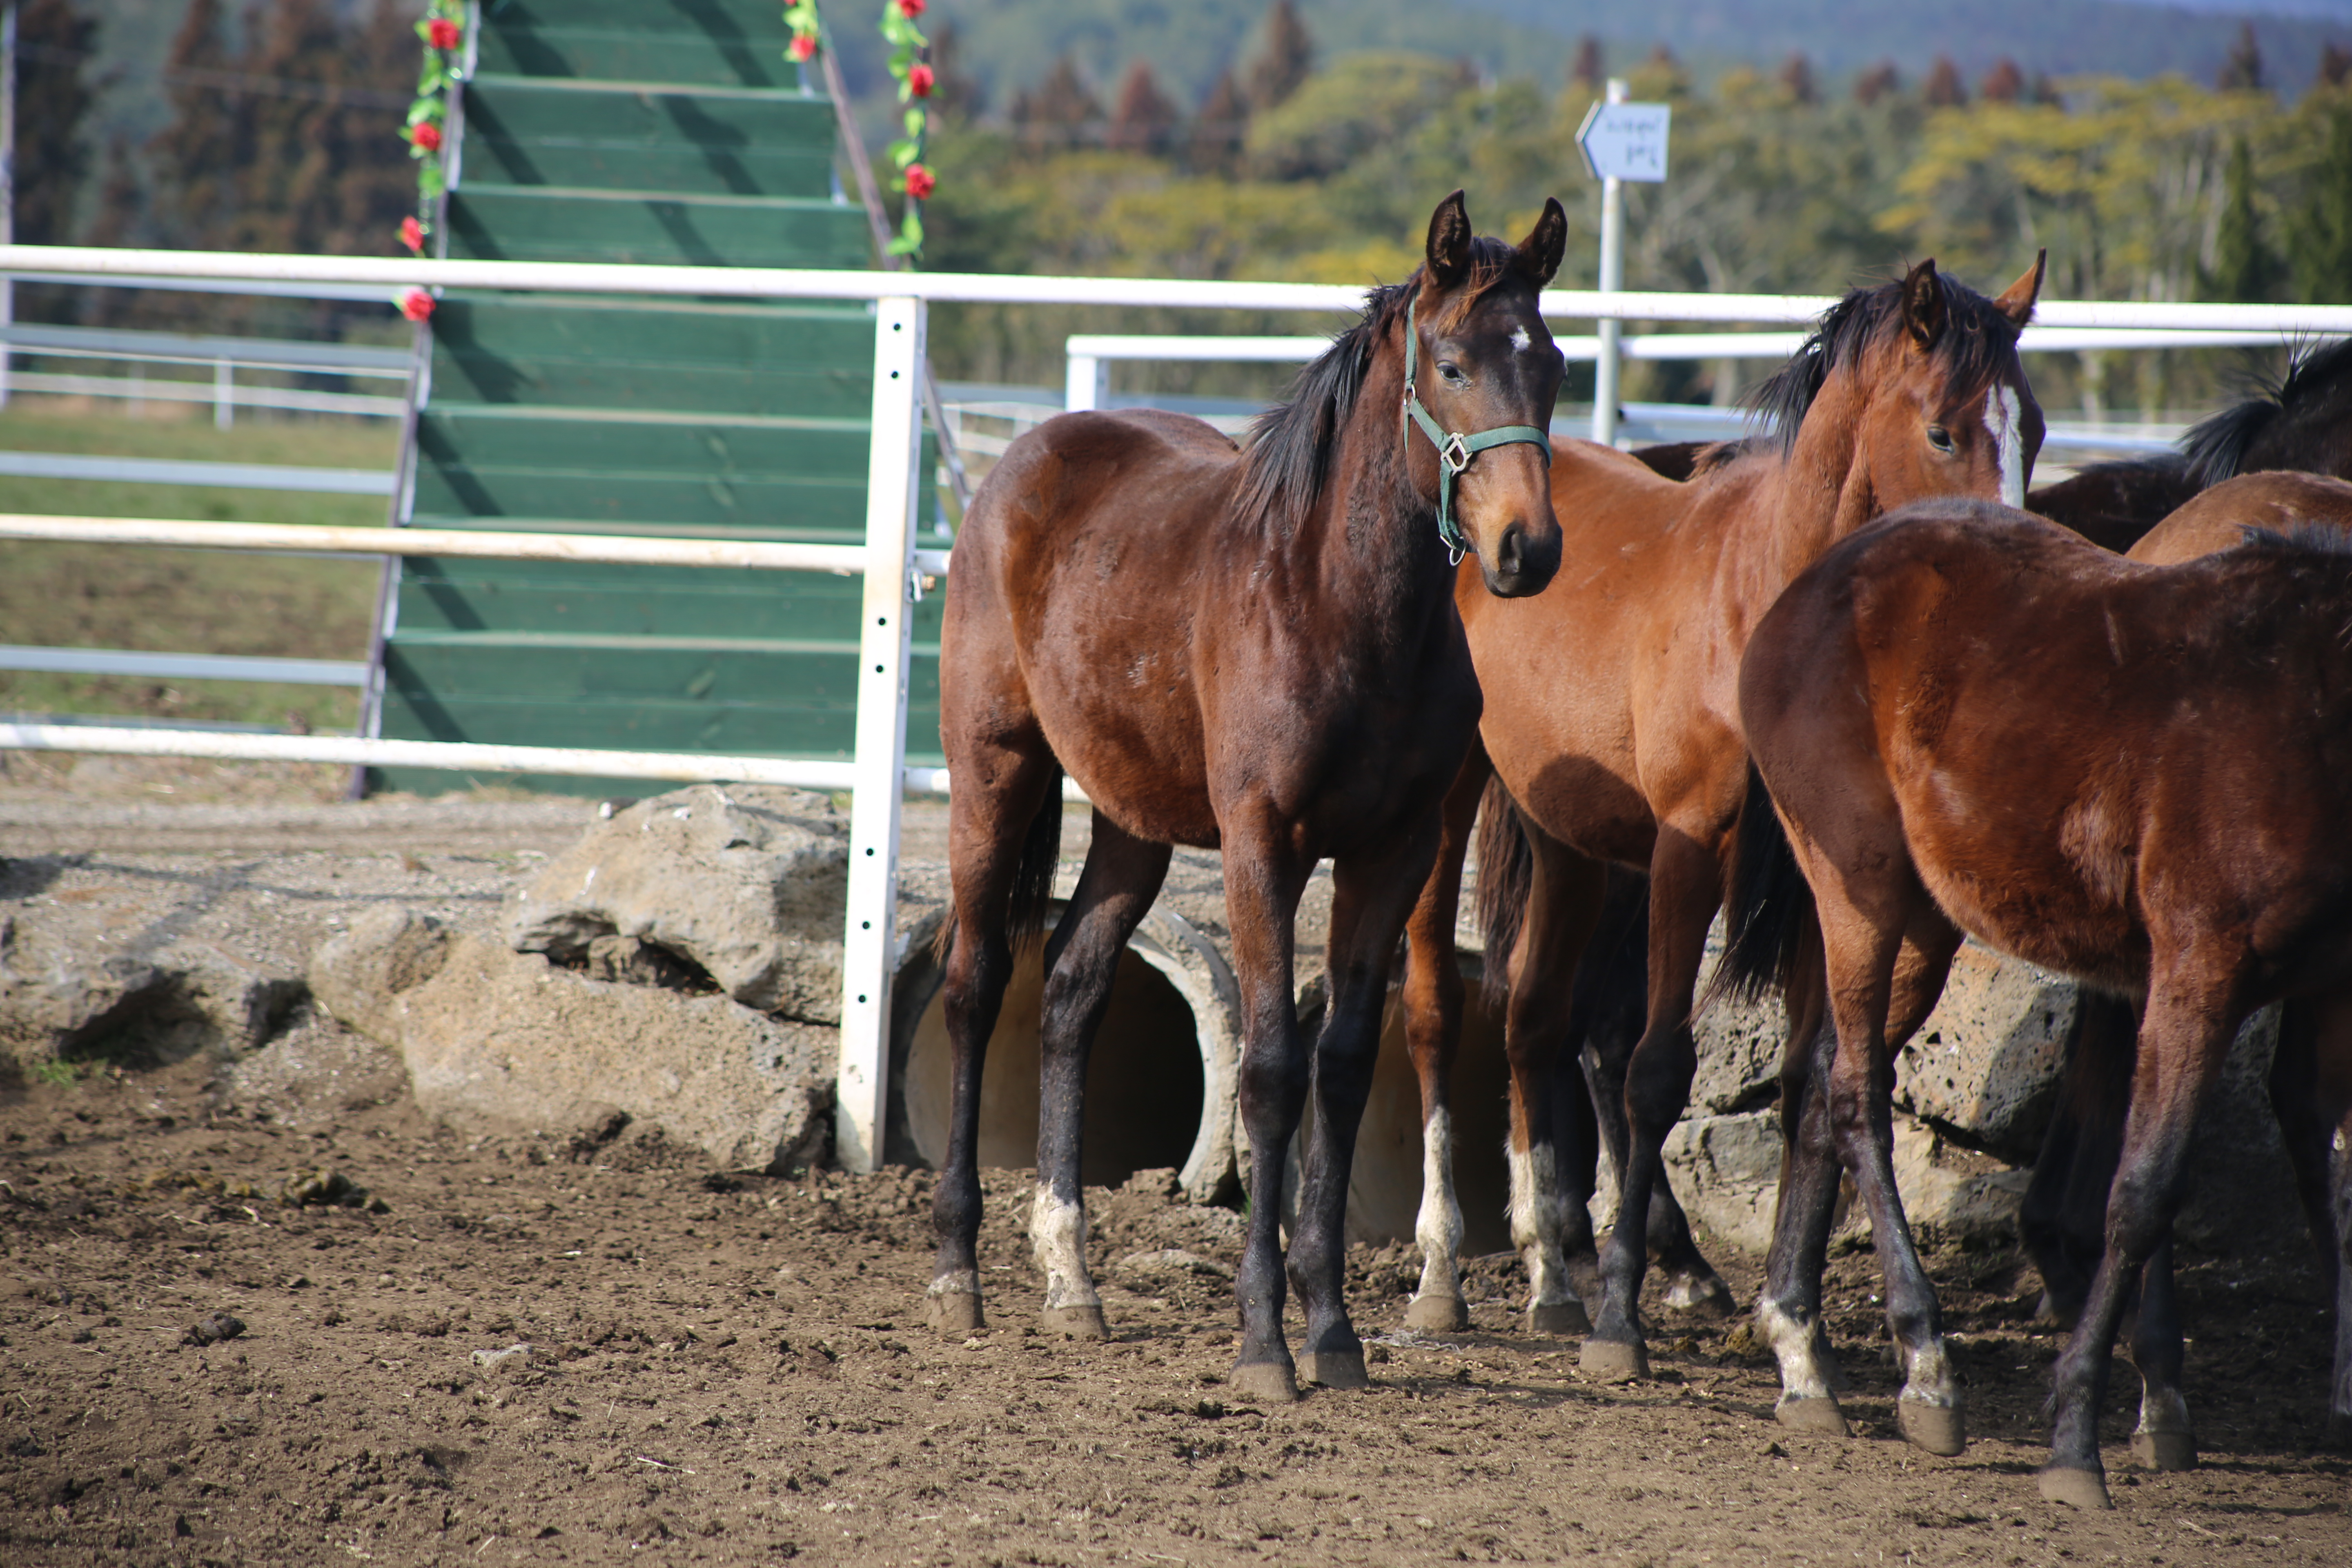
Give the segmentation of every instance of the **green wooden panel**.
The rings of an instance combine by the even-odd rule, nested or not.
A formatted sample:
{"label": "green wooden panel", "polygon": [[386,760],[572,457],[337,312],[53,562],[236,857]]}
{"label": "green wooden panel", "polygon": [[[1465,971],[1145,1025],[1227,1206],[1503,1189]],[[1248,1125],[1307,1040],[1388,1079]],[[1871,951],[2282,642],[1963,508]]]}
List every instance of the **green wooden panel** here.
{"label": "green wooden panel", "polygon": [[871,238],[862,209],[825,199],[704,196],[596,191],[565,187],[491,184],[468,181],[449,197],[446,226],[452,259],[572,261],[625,264],[844,268],[864,268],[871,261]]}
{"label": "green wooden panel", "polygon": [[476,64],[483,73],[597,79],[618,81],[784,88],[800,86],[799,71],[782,54],[790,35],[782,19],[782,5],[735,0],[509,0],[486,17]]}
{"label": "green wooden panel", "polygon": [[646,521],[725,531],[743,525],[779,530],[814,540],[852,540],[863,536],[868,437],[862,423],[825,426],[756,426],[701,420],[653,423],[558,417],[520,417],[461,407],[427,409],[416,420],[413,521],[443,517],[572,519],[597,522]]}
{"label": "green wooden panel", "polygon": [[863,305],[797,307],[674,305],[499,296],[457,296],[443,300],[433,319],[433,402],[441,406],[454,400],[528,405],[862,419],[870,414],[874,317]]}
{"label": "green wooden panel", "polygon": [[[858,578],[815,574],[599,567],[540,574],[527,570],[537,563],[478,563],[452,560],[407,563],[401,576],[398,623],[401,632],[570,631],[604,635],[656,636],[688,626],[705,636],[750,638],[816,637],[845,642],[856,637],[861,590]],[[508,567],[499,571],[475,571],[477,565]]]}
{"label": "green wooden panel", "polygon": [[464,130],[465,175],[467,182],[671,193],[831,199],[835,124],[830,100],[796,92],[656,92],[549,79],[477,77],[466,89]]}

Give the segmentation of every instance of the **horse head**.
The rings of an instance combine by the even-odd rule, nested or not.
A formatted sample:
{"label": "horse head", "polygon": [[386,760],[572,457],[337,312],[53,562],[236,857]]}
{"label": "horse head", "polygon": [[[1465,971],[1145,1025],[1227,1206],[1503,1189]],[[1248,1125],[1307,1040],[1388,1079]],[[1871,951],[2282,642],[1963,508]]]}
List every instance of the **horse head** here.
{"label": "horse head", "polygon": [[1402,425],[1411,481],[1419,493],[1438,496],[1441,531],[1450,546],[1476,553],[1487,590],[1502,598],[1531,595],[1549,584],[1561,559],[1561,532],[1550,501],[1549,428],[1563,372],[1562,358],[1539,312],[1539,292],[1557,272],[1566,244],[1565,211],[1550,197],[1527,238],[1516,247],[1473,235],[1460,190],[1437,206],[1428,230],[1424,266],[1406,287],[1410,304],[1402,322],[1405,360]]}
{"label": "horse head", "polygon": [[2046,252],[1999,297],[1989,299],[1939,273],[1932,259],[1922,261],[1897,282],[1850,294],[1830,310],[1798,357],[1761,390],[1760,402],[1778,422],[1784,453],[1799,459],[1809,441],[1821,443],[1813,464],[1862,507],[1850,525],[1917,500],[1955,494],[2021,506],[2046,426],[2016,350],[2019,334],[2031,318],[2044,273]]}

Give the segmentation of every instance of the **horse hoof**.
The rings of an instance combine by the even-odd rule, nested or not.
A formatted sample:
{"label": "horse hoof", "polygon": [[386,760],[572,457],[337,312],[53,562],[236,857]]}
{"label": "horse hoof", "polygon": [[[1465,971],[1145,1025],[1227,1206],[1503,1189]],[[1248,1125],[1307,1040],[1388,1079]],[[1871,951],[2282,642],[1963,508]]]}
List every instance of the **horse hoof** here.
{"label": "horse hoof", "polygon": [[1281,1363],[1259,1362],[1237,1364],[1228,1377],[1228,1385],[1238,1397],[1281,1405],[1295,1402],[1298,1399],[1297,1382],[1292,1366]]}
{"label": "horse hoof", "polygon": [[1107,1340],[1110,1337],[1103,1312],[1099,1305],[1086,1305],[1043,1309],[1041,1325],[1045,1332],[1076,1340]]}
{"label": "horse hoof", "polygon": [[1580,1371],[1588,1378],[1605,1383],[1620,1383],[1647,1378],[1649,1372],[1645,1346],[1640,1342],[1620,1342],[1588,1337],[1580,1352]]}
{"label": "horse hoof", "polygon": [[2136,1460],[2156,1471],[2185,1471],[2197,1468],[2198,1458],[2193,1434],[2186,1432],[2158,1431],[2137,1431],[2132,1436],[2131,1447]]}
{"label": "horse hoof", "polygon": [[1806,1435],[1844,1437],[1849,1435],[1849,1429],[1838,1402],[1832,1397],[1784,1398],[1776,1405],[1775,1415],[1779,1423],[1791,1431]]}
{"label": "horse hoof", "polygon": [[1424,1333],[1459,1333],[1468,1327],[1469,1320],[1466,1303],[1461,1297],[1427,1294],[1414,1296],[1405,1312],[1404,1322],[1407,1329]]}
{"label": "horse hoof", "polygon": [[2039,1473],[2040,1490],[2044,1500],[2087,1510],[2110,1510],[2112,1506],[2102,1472],[2098,1470],[2053,1467]]}
{"label": "horse hoof", "polygon": [[1565,1302],[1531,1304],[1527,1310],[1527,1330],[1530,1334],[1554,1336],[1584,1336],[1591,1331],[1590,1316],[1581,1301],[1570,1300]]}
{"label": "horse hoof", "polygon": [[1336,1390],[1357,1390],[1369,1387],[1370,1384],[1362,1352],[1360,1349],[1353,1351],[1326,1352],[1307,1352],[1298,1360],[1297,1381]]}
{"label": "horse hoof", "polygon": [[1963,1410],[1958,1404],[1943,1406],[1903,1396],[1897,1400],[1898,1423],[1905,1436],[1922,1450],[1939,1457],[1955,1457],[1964,1450],[1967,1443]]}
{"label": "horse hoof", "polygon": [[982,1299],[978,1293],[969,1290],[950,1290],[932,1294],[928,1297],[927,1310],[929,1326],[941,1337],[961,1339],[981,1331],[984,1327]]}
{"label": "horse hoof", "polygon": [[1685,1279],[1676,1281],[1665,1293],[1664,1305],[1671,1310],[1702,1319],[1718,1321],[1728,1319],[1736,1313],[1737,1306],[1729,1289],[1720,1279],[1707,1279],[1701,1280]]}

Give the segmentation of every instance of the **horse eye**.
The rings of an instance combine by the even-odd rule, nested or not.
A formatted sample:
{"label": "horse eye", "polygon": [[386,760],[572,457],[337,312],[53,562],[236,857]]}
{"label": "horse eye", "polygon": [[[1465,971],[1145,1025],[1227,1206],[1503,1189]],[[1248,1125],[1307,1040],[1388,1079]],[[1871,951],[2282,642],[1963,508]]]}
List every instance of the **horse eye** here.
{"label": "horse eye", "polygon": [[1954,450],[1953,439],[1948,430],[1938,425],[1932,425],[1927,427],[1927,435],[1931,445],[1939,452],[1948,454]]}
{"label": "horse eye", "polygon": [[1465,384],[1467,379],[1454,362],[1441,362],[1438,368],[1442,376],[1451,385],[1459,385]]}

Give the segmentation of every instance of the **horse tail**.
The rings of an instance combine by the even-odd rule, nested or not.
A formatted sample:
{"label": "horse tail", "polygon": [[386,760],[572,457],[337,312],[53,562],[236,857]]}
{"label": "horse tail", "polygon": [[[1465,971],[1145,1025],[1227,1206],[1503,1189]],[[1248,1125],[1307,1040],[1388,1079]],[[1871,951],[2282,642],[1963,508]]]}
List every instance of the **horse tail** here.
{"label": "horse tail", "polygon": [[[1044,934],[1055,873],[1058,864],[1063,815],[1063,769],[1056,761],[1050,771],[1043,801],[1029,824],[1012,881],[1007,908],[1007,942],[1015,953],[1040,940]],[[933,958],[943,966],[952,949],[958,925],[952,909],[932,942]]]}
{"label": "horse tail", "polygon": [[1498,1011],[1506,1005],[1511,987],[1510,961],[1517,944],[1533,879],[1533,851],[1517,806],[1498,774],[1489,779],[1482,797],[1476,843],[1478,872],[1477,911],[1485,954],[1481,982],[1481,996],[1488,1007]]}
{"label": "horse tail", "polygon": [[1727,947],[1700,1005],[1701,1010],[1719,998],[1751,1001],[1789,985],[1803,953],[1803,941],[1811,922],[1812,898],[1760,774],[1751,762],[1748,790],[1738,824],[1735,868],[1727,913]]}

